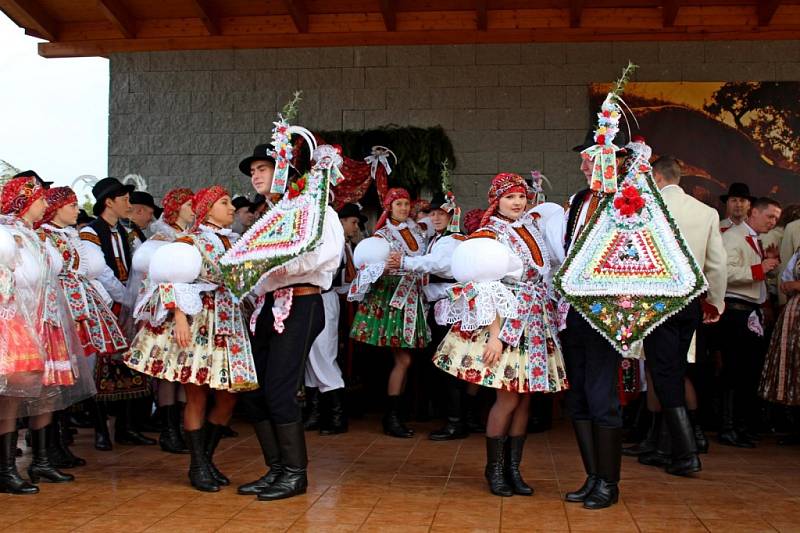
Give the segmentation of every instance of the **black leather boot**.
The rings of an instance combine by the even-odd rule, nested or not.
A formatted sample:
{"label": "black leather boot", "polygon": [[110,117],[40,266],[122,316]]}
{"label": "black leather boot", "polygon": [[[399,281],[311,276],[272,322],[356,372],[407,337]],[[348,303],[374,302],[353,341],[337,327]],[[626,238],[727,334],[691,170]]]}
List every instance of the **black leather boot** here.
{"label": "black leather boot", "polygon": [[335,389],[322,394],[321,402],[325,408],[326,416],[321,420],[319,435],[331,435],[345,433],[348,431],[348,425],[345,413],[343,397],[344,389]]}
{"label": "black leather boot", "polygon": [[320,429],[320,393],[318,388],[306,387],[306,399],[308,403],[308,408],[306,418],[304,424],[304,429],[307,431],[316,431]]}
{"label": "black leather boot", "polygon": [[111,451],[113,447],[108,428],[108,420],[105,402],[100,402],[92,398],[88,403],[93,421],[94,427],[94,445],[96,450],[103,451]]}
{"label": "black leather boot", "polygon": [[582,503],[593,489],[597,479],[597,450],[594,441],[594,434],[593,425],[590,420],[573,420],[573,425],[579,450],[587,477],[582,486],[576,491],[565,493],[565,501],[575,503]]}
{"label": "black leather boot", "polygon": [[237,492],[243,495],[256,495],[266,489],[277,480],[283,468],[281,464],[281,454],[274,428],[272,424],[268,419],[254,424],[255,433],[260,445],[265,462],[268,467],[268,471],[265,475],[254,481],[238,487]]}
{"label": "black leather boot", "polygon": [[114,439],[117,444],[128,445],[156,445],[156,440],[152,439],[133,429],[131,424],[132,420],[132,416],[133,400],[124,400],[119,403],[118,407],[119,411],[115,419],[115,428]]}
{"label": "black leather boot", "polygon": [[83,459],[74,455],[68,447],[66,436],[68,432],[65,427],[62,416],[54,417],[54,422],[47,427],[50,434],[47,439],[48,447],[48,452],[51,463],[55,468],[72,468],[86,465],[86,461]]}
{"label": "black leather boot", "polygon": [[650,466],[665,467],[671,462],[671,443],[670,428],[666,422],[662,412],[658,420],[658,425],[656,430],[658,436],[656,448],[651,452],[643,454],[638,456],[639,463]]}
{"label": "black leather boot", "polygon": [[258,494],[258,500],[267,501],[283,499],[306,493],[307,487],[307,456],[304,429],[302,422],[285,424],[275,424],[275,430],[280,450],[282,465],[282,471],[275,481]]}
{"label": "black leather boot", "polygon": [[506,439],[504,461],[504,473],[506,481],[516,495],[532,496],[535,490],[525,482],[522,477],[519,469],[521,463],[526,435],[520,436],[510,436]]}
{"label": "black leather boot", "polygon": [[486,436],[486,446],[487,462],[484,473],[489,486],[490,491],[494,494],[499,496],[508,497],[513,495],[513,489],[507,482],[504,473],[504,461],[506,436],[493,438]]}
{"label": "black leather boot", "polygon": [[74,476],[60,472],[51,463],[48,454],[48,437],[52,436],[53,432],[48,424],[48,426],[35,430],[30,430],[32,435],[32,440],[33,458],[28,468],[28,473],[32,483],[38,483],[40,479],[54,483],[62,483],[74,481]]}
{"label": "black leather boot", "polygon": [[433,431],[429,434],[429,439],[433,441],[444,441],[467,438],[469,434],[465,422],[460,418],[448,417],[447,422],[443,427],[437,430]]}
{"label": "black leather boot", "polygon": [[159,408],[161,419],[161,430],[158,441],[162,450],[169,453],[180,454],[190,453],[183,437],[181,429],[181,408],[176,404],[167,406],[163,406]]}
{"label": "black leather boot", "polygon": [[222,437],[225,426],[214,424],[206,421],[205,434],[205,450],[208,461],[208,468],[216,482],[221,486],[226,486],[230,485],[230,480],[223,474],[219,470],[213,462],[213,457],[216,449]]}
{"label": "black leather boot", "polygon": [[187,442],[191,456],[189,470],[188,474],[191,485],[197,490],[205,492],[218,492],[220,489],[219,485],[214,478],[209,468],[209,462],[206,453],[205,430],[203,428],[193,431],[185,431]]}
{"label": "black leather boot", "polygon": [[685,407],[667,408],[663,410],[664,418],[668,426],[671,437],[671,446],[672,450],[671,461],[665,468],[666,472],[673,475],[686,476],[701,471],[702,467],[698,456],[694,436],[694,431]]}
{"label": "black leather boot", "polygon": [[620,477],[621,459],[622,429],[605,427],[595,425],[593,435],[597,449],[597,479],[591,492],[584,500],[583,507],[591,510],[606,508],[618,502],[619,496],[618,484]]}
{"label": "black leather boot", "polygon": [[708,454],[709,444],[708,439],[698,419],[697,410],[687,410],[687,411],[693,431],[698,454]]}
{"label": "black leather boot", "polygon": [[19,473],[16,466],[16,446],[18,435],[16,431],[0,435],[0,493],[23,494],[35,494],[39,492],[39,488],[22,478]]}
{"label": "black leather boot", "polygon": [[471,433],[485,433],[486,429],[480,418],[480,412],[479,398],[477,394],[473,395],[464,393],[463,398],[463,402],[465,406],[463,419],[464,419],[467,429]]}
{"label": "black leather boot", "polygon": [[414,435],[414,431],[406,427],[402,421],[400,415],[400,396],[388,396],[388,402],[387,411],[383,418],[383,429],[385,434],[391,436],[398,438],[412,438]]}
{"label": "black leather boot", "polygon": [[722,393],[722,417],[720,429],[717,438],[719,443],[723,445],[744,448],[755,448],[753,443],[742,438],[735,429],[734,420],[735,398],[735,391],[729,390]]}
{"label": "black leather boot", "polygon": [[653,452],[656,448],[658,435],[657,428],[660,427],[660,421],[663,415],[659,412],[652,413],[650,426],[644,439],[638,443],[622,449],[622,454],[626,456],[633,456],[637,457],[641,455]]}

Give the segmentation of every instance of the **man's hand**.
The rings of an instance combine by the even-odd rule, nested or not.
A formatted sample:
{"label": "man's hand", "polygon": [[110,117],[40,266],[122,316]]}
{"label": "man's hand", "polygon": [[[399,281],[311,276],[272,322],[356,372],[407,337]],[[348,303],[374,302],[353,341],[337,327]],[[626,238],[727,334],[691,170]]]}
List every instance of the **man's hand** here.
{"label": "man's hand", "polygon": [[779,266],[780,262],[779,258],[772,257],[768,257],[761,262],[762,269],[765,274],[770,272]]}
{"label": "man's hand", "polygon": [[775,244],[772,244],[767,247],[766,248],[764,254],[766,258],[771,258],[778,259],[780,258],[780,254],[779,249]]}

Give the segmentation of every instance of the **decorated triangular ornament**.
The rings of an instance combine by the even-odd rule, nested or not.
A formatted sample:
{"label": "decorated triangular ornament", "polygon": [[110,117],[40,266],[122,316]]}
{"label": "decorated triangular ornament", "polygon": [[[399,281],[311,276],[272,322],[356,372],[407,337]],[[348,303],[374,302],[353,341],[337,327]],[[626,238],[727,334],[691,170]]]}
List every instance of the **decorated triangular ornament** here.
{"label": "decorated triangular ornament", "polygon": [[[680,310],[706,290],[708,284],[678,227],[672,218],[653,179],[649,160],[651,151],[642,138],[626,145],[626,158],[619,170],[614,164],[614,185],[602,188],[614,190],[606,194],[592,217],[570,251],[569,255],[554,279],[556,288],[575,309],[625,357],[642,357],[642,340],[655,328]],[[619,100],[620,84],[604,101],[604,110],[610,103],[620,115]],[[605,143],[611,144],[614,140],[605,138]],[[608,186],[609,176],[604,176]]]}

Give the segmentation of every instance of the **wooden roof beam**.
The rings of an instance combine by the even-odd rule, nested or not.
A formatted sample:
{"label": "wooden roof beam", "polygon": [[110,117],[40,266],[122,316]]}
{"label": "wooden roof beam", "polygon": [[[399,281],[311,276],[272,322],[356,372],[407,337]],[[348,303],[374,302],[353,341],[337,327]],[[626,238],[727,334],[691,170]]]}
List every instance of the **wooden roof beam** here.
{"label": "wooden roof beam", "polygon": [[380,8],[386,30],[389,31],[396,31],[397,27],[396,4],[396,0],[380,0]]}
{"label": "wooden roof beam", "polygon": [[476,9],[477,29],[481,31],[488,31],[488,0],[476,0]]}
{"label": "wooden roof beam", "polygon": [[758,26],[765,26],[769,25],[773,18],[775,13],[781,2],[781,0],[757,0],[757,4]]}
{"label": "wooden roof beam", "polygon": [[673,27],[675,23],[678,13],[680,6],[680,0],[662,0],[662,18],[664,27]]}
{"label": "wooden roof beam", "polygon": [[575,28],[581,27],[580,26],[584,1],[582,0],[569,0],[569,9],[570,27]]}
{"label": "wooden roof beam", "polygon": [[212,36],[221,34],[219,23],[208,0],[191,0],[192,6],[205,27],[208,35]]}
{"label": "wooden roof beam", "polygon": [[104,15],[123,36],[128,39],[135,38],[136,34],[136,30],[135,21],[121,0],[97,0],[97,4]]}
{"label": "wooden roof beam", "polygon": [[[1,0],[0,6],[14,21],[18,25],[25,28],[26,34],[36,37],[51,41],[57,40],[58,26],[56,22],[44,9],[41,5],[32,0]],[[16,20],[15,14],[21,15],[26,20],[22,21]]]}
{"label": "wooden roof beam", "polygon": [[284,0],[284,3],[291,17],[296,28],[299,33],[308,33],[309,25],[309,20],[307,8],[303,0]]}

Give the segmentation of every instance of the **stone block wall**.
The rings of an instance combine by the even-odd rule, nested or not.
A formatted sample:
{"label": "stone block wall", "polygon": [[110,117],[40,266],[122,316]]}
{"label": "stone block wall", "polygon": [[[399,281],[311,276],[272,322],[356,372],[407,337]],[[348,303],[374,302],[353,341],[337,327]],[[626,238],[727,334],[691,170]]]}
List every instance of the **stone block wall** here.
{"label": "stone block wall", "polygon": [[800,81],[800,41],[719,42],[575,43],[488,45],[343,47],[339,48],[188,51],[115,54],[111,56],[109,175],[138,173],[150,178],[152,192],[158,195],[177,185],[198,187],[221,182],[237,192],[250,192],[248,180],[239,174],[236,163],[258,143],[268,141],[275,113],[297,88],[305,92],[298,123],[316,130],[362,129],[388,125],[443,126],[453,142],[459,163],[453,175],[457,194],[466,209],[484,205],[489,181],[498,170],[524,173],[539,168],[555,185],[548,197],[559,202],[581,186],[578,157],[569,148],[581,141],[590,123],[587,84],[613,81],[629,59],[640,65],[635,81]]}

